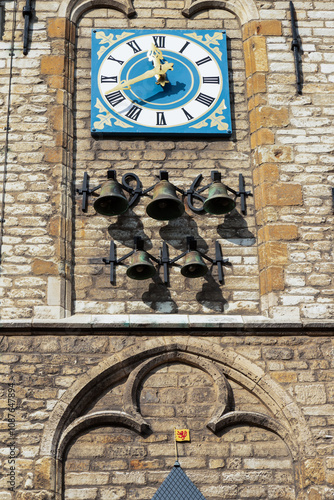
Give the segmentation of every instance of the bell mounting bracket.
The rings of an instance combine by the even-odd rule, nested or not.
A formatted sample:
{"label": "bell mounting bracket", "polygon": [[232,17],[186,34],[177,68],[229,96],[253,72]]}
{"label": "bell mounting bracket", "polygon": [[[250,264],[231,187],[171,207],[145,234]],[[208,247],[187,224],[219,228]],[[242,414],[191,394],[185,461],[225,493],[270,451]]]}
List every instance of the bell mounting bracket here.
{"label": "bell mounting bracket", "polygon": [[[122,176],[122,180],[120,184],[121,188],[130,194],[130,198],[128,201],[129,207],[135,204],[140,197],[146,195],[153,190],[156,184],[155,184],[144,190],[142,189],[142,185],[140,179],[136,174],[132,173],[126,173]],[[84,175],[82,187],[76,189],[77,193],[83,196],[82,201],[82,211],[87,213],[88,203],[88,197],[102,187],[102,184],[90,189],[89,186],[89,177],[86,171]],[[108,180],[116,180],[116,170],[107,170],[107,176]],[[160,170],[159,177],[160,181],[163,180],[168,180],[168,171]],[[175,186],[174,186],[177,191],[184,195],[185,193],[184,191]],[[135,181],[136,185],[134,187],[128,182]]]}
{"label": "bell mounting bracket", "polygon": [[[109,259],[105,258],[102,259],[105,264],[110,266],[110,282],[113,286],[115,283],[115,267],[134,254],[137,250],[143,250],[144,246],[144,240],[139,236],[134,236],[134,249],[119,259],[117,259],[116,254],[116,246],[113,240],[111,240],[110,245]],[[156,263],[160,264],[160,261],[150,254],[151,253],[146,252],[147,255]]]}
{"label": "bell mounting bracket", "polygon": [[160,257],[160,261],[163,266],[164,270],[164,283],[167,284],[169,283],[169,267],[182,258],[191,251],[198,251],[198,252],[202,258],[207,260],[213,265],[217,265],[218,269],[218,278],[220,283],[224,282],[223,281],[223,274],[222,265],[231,265],[228,259],[223,259],[222,253],[220,245],[218,241],[215,242],[215,248],[216,254],[214,260],[205,254],[197,250],[197,242],[193,236],[187,236],[187,250],[183,252],[179,255],[173,259],[169,259],[168,245],[164,241]]}
{"label": "bell mounting bracket", "polygon": [[[207,200],[200,194],[211,186],[213,182],[221,182],[221,173],[215,170],[211,172],[211,176],[212,182],[203,187],[198,189],[198,187],[203,177],[200,173],[195,179],[188,190],[185,193],[187,197],[187,203],[189,207],[193,212],[198,213],[203,213],[204,211],[203,206],[195,207],[193,203],[193,198],[200,200],[202,204]],[[243,175],[239,173],[239,191],[235,191],[235,190],[226,185],[226,189],[237,197],[241,196],[240,197],[241,201],[241,212],[246,215],[246,197],[253,194],[249,191],[245,191],[245,184]]]}

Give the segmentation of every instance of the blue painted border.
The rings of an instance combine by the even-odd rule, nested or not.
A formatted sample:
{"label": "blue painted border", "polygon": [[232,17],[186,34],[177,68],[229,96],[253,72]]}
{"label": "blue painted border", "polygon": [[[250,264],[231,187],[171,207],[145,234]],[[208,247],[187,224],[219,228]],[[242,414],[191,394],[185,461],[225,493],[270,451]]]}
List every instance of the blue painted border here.
{"label": "blue painted border", "polygon": [[[101,137],[114,135],[131,136],[155,135],[160,136],[186,135],[197,136],[230,136],[232,132],[228,72],[226,34],[225,30],[160,30],[101,29],[92,31],[91,82],[91,131],[92,135]],[[114,124],[113,121],[119,118],[119,114],[114,114],[109,107],[108,112],[112,115],[112,120],[104,126],[103,130],[98,130],[94,128],[94,123],[98,121],[98,116],[102,113],[95,106],[98,98],[105,107],[104,97],[102,97],[99,89],[97,76],[101,65],[110,50],[114,50],[117,46],[135,37],[152,34],[156,35],[170,34],[180,36],[186,40],[203,46],[217,62],[221,71],[223,82],[223,87],[219,101],[205,114],[201,115],[198,119],[191,122],[191,125],[187,124],[181,126],[164,128],[145,127],[132,121],[128,121],[132,126],[132,128],[125,129]],[[191,128],[191,126],[208,118],[220,105],[223,100],[225,100],[224,121],[228,126],[228,130],[220,130],[216,127],[211,127],[209,124],[201,129]],[[220,31],[223,35],[223,39],[217,41],[217,46],[223,55],[221,61],[210,47],[188,35],[194,33],[204,38],[206,34],[210,36]],[[113,44],[112,49],[108,48],[103,56],[99,59],[97,54],[103,45],[100,40],[96,38],[96,34],[102,32],[107,36],[111,34],[118,35],[128,32],[129,36],[121,39]],[[123,121],[127,122],[126,117]],[[103,111],[102,115],[106,116]]]}

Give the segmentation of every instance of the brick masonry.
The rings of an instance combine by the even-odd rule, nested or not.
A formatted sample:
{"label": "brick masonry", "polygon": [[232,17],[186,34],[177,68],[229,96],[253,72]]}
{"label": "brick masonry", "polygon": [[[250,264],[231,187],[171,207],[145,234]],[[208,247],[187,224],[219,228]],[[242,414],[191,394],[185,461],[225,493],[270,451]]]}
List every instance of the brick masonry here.
{"label": "brick masonry", "polygon": [[[33,33],[31,50],[25,58],[20,57],[22,25],[17,24],[14,50],[10,124],[3,249],[2,318],[56,318],[75,313],[113,314],[132,313],[243,314],[312,319],[332,317],[331,227],[332,223],[330,155],[332,150],[331,115],[331,73],[328,32],[318,33],[312,44],[312,31],[332,20],[320,21],[317,16],[325,7],[296,6],[299,32],[303,40],[303,95],[296,96],[293,55],[290,49],[290,16],[277,1],[259,9],[259,19],[240,25],[236,16],[225,10],[204,10],[189,18],[183,16],[181,3],[159,2],[155,5],[134,5],[137,15],[128,19],[124,13],[110,9],[87,11],[74,23],[55,17],[60,6],[55,1],[50,12],[43,2],[39,12],[40,28]],[[231,140],[162,141],[140,140],[94,140],[89,133],[90,98],[90,31],[101,26],[108,28],[225,28],[228,34],[231,100],[234,132]],[[248,216],[240,215],[240,208],[223,218],[195,215],[189,211],[178,220],[163,225],[145,216],[145,200],[125,215],[114,219],[96,216],[91,204],[87,215],[81,213],[79,196],[75,201],[76,218],[72,218],[72,172],[74,167],[75,186],[79,187],[85,170],[97,184],[104,180],[106,169],[112,166],[121,174],[127,171],[139,172],[145,188],[151,185],[160,169],[168,169],[173,182],[180,187],[202,172],[208,177],[212,169],[220,169],[226,183],[237,189],[237,174],[242,172],[255,197],[248,199]],[[216,273],[195,281],[181,279],[178,269],[172,268],[172,286],[167,290],[158,276],[152,283],[133,282],[125,277],[124,268],[118,268],[116,288],[109,285],[108,269],[100,260],[108,255],[110,238],[115,239],[120,256],[132,248],[134,232],[145,239],[147,249],[157,253],[163,239],[170,243],[175,255],[185,248],[184,235],[192,235],[199,239],[199,248],[213,257],[215,239],[221,243],[224,255],[232,265],[224,269],[225,284],[217,285]],[[4,51],[10,49],[12,10],[8,6],[3,44]],[[8,83],[9,59],[5,53],[3,115],[5,120]],[[269,250],[278,238],[281,246],[279,262]],[[57,292],[51,293],[50,276],[58,276]],[[291,225],[295,224],[295,236],[285,235]],[[31,273],[39,275],[33,284],[29,279]]]}
{"label": "brick masonry", "polygon": [[[334,480],[333,443],[333,290],[333,92],[334,88],[333,7],[329,1],[294,2],[302,45],[303,93],[296,93],[288,2],[200,2],[161,0],[109,1],[110,8],[96,8],[98,3],[61,0],[36,2],[28,55],[22,56],[23,2],[0,2],[5,8],[4,34],[0,44],[1,187],[5,201],[2,227],[0,292],[1,308],[1,432],[0,467],[9,475],[10,439],[8,421],[9,382],[15,385],[16,460],[14,493],[8,487],[6,475],[0,479],[0,497],[6,500],[150,499],[174,464],[173,427],[190,426],[192,441],[179,447],[181,465],[206,498],[332,500]],[[90,136],[90,33],[93,28],[227,29],[233,132],[230,140],[96,140]],[[212,169],[220,170],[226,183],[237,190],[239,172],[254,195],[247,199],[247,216],[241,215],[240,206],[223,218],[195,215],[187,209],[183,217],[166,225],[145,216],[146,198],[124,216],[109,219],[95,214],[90,198],[88,214],[81,213],[81,198],[75,192],[87,170],[94,186],[105,180],[106,170],[112,166],[121,174],[132,171],[139,175],[145,187],[151,186],[160,169],[168,169],[172,183],[184,188],[201,172],[208,181]],[[116,287],[109,284],[109,270],[101,258],[108,257],[110,238],[116,241],[119,257],[132,249],[134,234],[144,237],[145,248],[156,255],[163,239],[169,244],[172,258],[185,249],[185,235],[196,236],[200,249],[213,258],[216,239],[232,265],[224,268],[224,285],[219,285],[216,272],[196,280],[184,279],[176,268],[171,269],[171,287],[165,287],[159,277],[141,283],[125,278],[125,268],[118,267]],[[217,406],[222,405],[221,372],[230,386],[224,413],[217,415]],[[188,321],[188,330],[167,329],[168,318],[178,324]],[[140,366],[148,360],[153,366],[140,378]],[[59,459],[64,461],[64,475],[56,476]],[[216,325],[226,322],[219,335]],[[128,397],[131,388],[136,404]],[[131,315],[131,328],[124,328]]]}
{"label": "brick masonry", "polygon": [[[0,484],[5,498],[27,500],[38,498],[54,498],[49,493],[54,487],[48,471],[47,443],[63,428],[95,415],[122,412],[135,416],[138,411],[150,428],[149,432],[137,432],[120,422],[79,432],[70,439],[64,456],[65,472],[64,499],[135,498],[150,499],[172,467],[175,460],[173,436],[174,428],[191,428],[191,443],[180,443],[178,450],[181,465],[207,499],[236,498],[331,499],[333,491],[333,444],[330,439],[334,423],[332,414],[333,398],[331,379],[333,347],[330,338],[252,337],[236,340],[235,336],[208,340],[204,337],[147,338],[142,331],[140,350],[134,336],[20,336],[3,338],[0,369],[13,380],[17,405],[15,443],[17,453],[16,468],[16,495],[7,494],[5,476]],[[206,426],[218,406],[221,413],[223,397],[219,386],[217,369],[223,371],[230,386],[230,393],[225,400],[227,415],[242,415],[243,424],[212,432]],[[254,415],[280,423],[286,431],[276,427],[276,435],[262,423],[261,428],[246,423]],[[137,386],[134,411],[130,409],[131,403],[127,398],[133,382]],[[5,446],[1,451],[1,461],[4,471],[8,471],[7,450]],[[2,442],[8,443],[8,430],[5,425],[1,430]],[[69,404],[72,409],[65,419],[62,414]],[[1,386],[5,394],[9,386],[2,381]]]}

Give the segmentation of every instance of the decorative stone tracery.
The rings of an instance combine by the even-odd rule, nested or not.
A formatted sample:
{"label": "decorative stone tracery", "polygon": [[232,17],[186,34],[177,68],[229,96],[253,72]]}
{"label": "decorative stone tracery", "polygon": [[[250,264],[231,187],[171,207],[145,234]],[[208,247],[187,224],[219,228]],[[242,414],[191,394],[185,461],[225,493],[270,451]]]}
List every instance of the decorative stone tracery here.
{"label": "decorative stone tracery", "polygon": [[[189,343],[175,342],[169,338],[165,338],[163,344],[160,339],[149,340],[142,344],[140,349],[136,346],[125,349],[120,353],[105,360],[69,388],[56,406],[44,432],[41,448],[44,459],[48,459],[51,468],[61,464],[67,445],[82,431],[98,425],[117,425],[128,427],[141,434],[149,431],[149,425],[141,416],[135,404],[136,392],[141,379],[155,367],[165,363],[178,361],[193,365],[210,374],[220,387],[217,393],[224,400],[216,402],[220,407],[219,411],[215,410],[215,417],[207,425],[214,433],[235,425],[250,425],[264,428],[279,435],[289,448],[296,467],[295,473],[299,475],[299,464],[307,457],[311,458],[314,454],[310,432],[300,411],[288,394],[284,391],[259,368],[248,360],[232,351],[211,346],[208,342],[189,338]],[[271,400],[275,402],[277,410],[274,417],[254,412],[230,411],[223,413],[228,408],[229,392],[223,381],[224,374],[245,386],[247,390],[255,394],[266,403]],[[111,384],[127,376],[124,400],[124,411],[103,411],[80,415],[95,396],[100,386],[105,387],[105,381]],[[61,483],[59,478],[54,489],[60,493]]]}

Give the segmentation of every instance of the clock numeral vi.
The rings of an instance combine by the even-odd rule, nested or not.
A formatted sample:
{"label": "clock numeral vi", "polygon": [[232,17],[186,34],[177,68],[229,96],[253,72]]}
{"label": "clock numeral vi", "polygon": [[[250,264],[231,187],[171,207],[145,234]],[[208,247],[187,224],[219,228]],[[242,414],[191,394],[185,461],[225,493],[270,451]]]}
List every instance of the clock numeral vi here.
{"label": "clock numeral vi", "polygon": [[215,99],[212,97],[202,93],[200,93],[196,98],[195,100],[209,107],[213,103]]}
{"label": "clock numeral vi", "polygon": [[117,83],[118,79],[117,80],[117,76],[113,76],[109,77],[110,76],[105,76],[101,75],[101,83]]}
{"label": "clock numeral vi", "polygon": [[198,61],[196,61],[196,65],[200,66],[201,65],[211,61],[212,59],[208,56]]}
{"label": "clock numeral vi", "polygon": [[131,40],[133,41],[127,42],[127,46],[128,45],[133,49],[134,53],[138,53],[139,52],[143,50],[139,47],[139,46],[135,40]]}
{"label": "clock numeral vi", "polygon": [[188,121],[193,119],[193,116],[190,115],[185,109],[186,108],[182,108],[182,110],[184,113]]}
{"label": "clock numeral vi", "polygon": [[133,105],[125,116],[135,121],[137,121],[137,120],[139,116],[142,111],[142,109],[134,105]]}
{"label": "clock numeral vi", "polygon": [[108,58],[108,60],[111,60],[116,62],[120,64],[121,65],[125,64],[123,63],[125,62],[117,59],[116,59],[111,55],[109,55]]}
{"label": "clock numeral vi", "polygon": [[165,117],[164,112],[157,112],[157,120],[156,125],[167,125]]}
{"label": "clock numeral vi", "polygon": [[161,48],[165,48],[165,41],[166,37],[164,36],[153,36],[154,44],[155,42],[156,47]]}
{"label": "clock numeral vi", "polygon": [[203,77],[203,83],[206,84],[219,84],[220,80],[219,81],[219,76],[214,76],[216,77]]}
{"label": "clock numeral vi", "polygon": [[114,107],[124,100],[125,100],[125,98],[120,91],[115,91],[117,92],[113,92],[106,95],[106,98],[111,105],[112,106]]}

